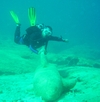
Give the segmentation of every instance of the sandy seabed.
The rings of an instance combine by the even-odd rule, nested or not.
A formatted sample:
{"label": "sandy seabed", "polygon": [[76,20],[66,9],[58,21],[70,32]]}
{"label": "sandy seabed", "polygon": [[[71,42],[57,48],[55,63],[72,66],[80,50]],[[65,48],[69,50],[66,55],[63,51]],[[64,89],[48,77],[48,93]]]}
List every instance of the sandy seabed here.
{"label": "sandy seabed", "polygon": [[[36,97],[34,94],[33,84],[33,80],[34,70],[36,69],[38,64],[39,64],[38,55],[32,54],[29,49],[25,46],[20,46],[10,42],[8,39],[6,43],[0,43],[0,102],[43,102],[41,98],[42,97]],[[95,55],[96,53],[94,54],[92,49],[92,53],[81,53],[81,55],[76,54],[76,53],[74,52],[79,51],[74,48],[72,49],[74,50],[70,49],[62,53],[56,54],[49,54],[48,52],[48,58],[50,63],[57,64],[58,68],[58,70],[62,70],[66,73],[61,73],[65,75],[66,76],[68,76],[64,74],[69,74],[71,78],[72,77],[76,77],[78,80],[74,88],[67,92],[59,98],[60,99],[55,102],[100,102],[100,70],[99,66],[100,64],[100,60],[99,58],[97,59],[90,56],[92,54],[93,54]],[[72,57],[75,57],[76,59],[75,58],[73,62],[71,59]],[[51,61],[51,58],[53,58],[53,61]],[[85,51],[81,50],[84,52],[86,52],[86,49]],[[11,43],[8,45],[6,44],[9,43]],[[90,50],[88,49],[87,48],[88,51],[87,52]],[[62,55],[62,59],[61,57]],[[70,59],[69,57],[70,55]],[[76,57],[77,55],[77,59]],[[59,59],[60,57],[60,61]],[[70,65],[69,63],[70,61]]]}

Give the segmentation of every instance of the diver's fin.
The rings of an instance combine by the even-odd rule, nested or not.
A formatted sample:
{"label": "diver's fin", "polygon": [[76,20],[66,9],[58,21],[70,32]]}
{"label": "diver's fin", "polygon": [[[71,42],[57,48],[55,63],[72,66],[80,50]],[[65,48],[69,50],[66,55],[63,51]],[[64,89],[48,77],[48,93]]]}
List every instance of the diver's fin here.
{"label": "diver's fin", "polygon": [[18,16],[13,12],[15,11],[10,11],[10,13],[16,24],[20,24]]}
{"label": "diver's fin", "polygon": [[34,26],[36,22],[36,15],[35,8],[31,7],[28,9],[28,12],[29,19],[31,26]]}

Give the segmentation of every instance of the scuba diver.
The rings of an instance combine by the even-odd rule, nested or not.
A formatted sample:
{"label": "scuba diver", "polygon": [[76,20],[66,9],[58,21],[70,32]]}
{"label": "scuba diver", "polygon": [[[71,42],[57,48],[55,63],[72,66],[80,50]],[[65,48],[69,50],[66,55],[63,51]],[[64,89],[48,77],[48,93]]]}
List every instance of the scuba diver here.
{"label": "scuba diver", "polygon": [[[10,11],[10,13],[15,22],[17,26],[15,31],[14,40],[15,43],[25,45],[29,47],[31,51],[37,54],[38,54],[42,51],[43,51],[45,55],[47,51],[47,46],[49,41],[55,41],[68,42],[68,39],[64,39],[61,37],[52,36],[52,28],[50,26],[46,26],[43,24],[34,24],[36,23],[36,19],[35,8],[32,7],[28,9],[28,13],[29,19],[31,25],[30,27],[26,29],[26,34],[25,34],[21,36],[20,35],[20,25],[21,25],[19,21],[18,16],[12,11]],[[39,48],[43,47],[41,48],[43,49],[38,51],[37,49]]]}

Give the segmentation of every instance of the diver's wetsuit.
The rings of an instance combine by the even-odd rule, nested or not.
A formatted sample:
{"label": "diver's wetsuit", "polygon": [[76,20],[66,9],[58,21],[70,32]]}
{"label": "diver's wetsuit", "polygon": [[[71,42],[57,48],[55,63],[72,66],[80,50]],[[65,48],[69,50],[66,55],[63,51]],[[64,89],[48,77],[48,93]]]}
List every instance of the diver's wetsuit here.
{"label": "diver's wetsuit", "polygon": [[43,37],[42,35],[42,31],[36,26],[32,26],[27,29],[26,30],[27,34],[26,34],[22,36],[20,36],[20,26],[17,26],[15,32],[15,34],[14,39],[15,43],[19,44],[23,44],[28,46],[32,51],[38,54],[38,51],[35,49],[42,47],[44,44],[45,46],[45,50],[47,47],[48,41],[52,40],[53,41],[60,41],[64,42],[65,41],[61,38],[50,35],[51,36]]}

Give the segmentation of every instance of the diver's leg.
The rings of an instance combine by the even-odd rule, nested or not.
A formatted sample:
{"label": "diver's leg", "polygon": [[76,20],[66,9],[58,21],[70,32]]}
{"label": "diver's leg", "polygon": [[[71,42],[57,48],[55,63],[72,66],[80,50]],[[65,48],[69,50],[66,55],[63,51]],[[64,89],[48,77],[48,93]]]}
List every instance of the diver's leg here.
{"label": "diver's leg", "polygon": [[23,37],[24,36],[20,37],[20,25],[17,25],[14,36],[14,42],[18,44],[22,44],[23,42]]}
{"label": "diver's leg", "polygon": [[16,28],[14,36],[14,41],[15,43],[19,43],[20,35],[20,26],[18,26],[20,25],[16,26]]}

